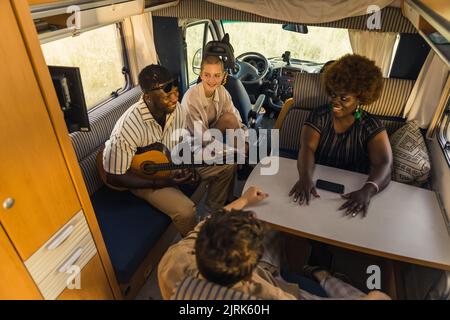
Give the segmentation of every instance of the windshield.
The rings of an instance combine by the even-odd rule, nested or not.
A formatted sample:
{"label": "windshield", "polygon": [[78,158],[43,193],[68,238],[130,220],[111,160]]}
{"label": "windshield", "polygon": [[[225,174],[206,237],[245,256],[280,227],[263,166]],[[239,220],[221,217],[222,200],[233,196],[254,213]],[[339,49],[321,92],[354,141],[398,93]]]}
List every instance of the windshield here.
{"label": "windshield", "polygon": [[320,63],[324,63],[330,60],[334,60],[352,51],[347,29],[316,27],[308,26],[308,33],[305,34],[284,30],[281,25],[275,24],[245,22],[223,21],[225,32],[230,34],[230,41],[234,48],[235,57],[245,52],[258,52],[264,55],[266,58],[279,57],[286,51],[291,51],[291,58],[312,61]]}

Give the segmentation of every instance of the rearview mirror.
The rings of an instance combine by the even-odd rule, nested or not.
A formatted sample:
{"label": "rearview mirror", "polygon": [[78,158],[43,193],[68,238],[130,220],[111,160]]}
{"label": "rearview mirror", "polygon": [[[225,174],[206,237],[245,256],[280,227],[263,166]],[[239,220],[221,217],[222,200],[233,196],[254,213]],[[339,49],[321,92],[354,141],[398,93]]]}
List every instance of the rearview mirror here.
{"label": "rearview mirror", "polygon": [[192,60],[192,71],[195,73],[193,74],[200,75],[202,56],[202,48],[199,48],[195,53]]}
{"label": "rearview mirror", "polygon": [[296,32],[306,34],[308,33],[308,30],[307,25],[293,24],[283,24],[282,27],[284,30]]}

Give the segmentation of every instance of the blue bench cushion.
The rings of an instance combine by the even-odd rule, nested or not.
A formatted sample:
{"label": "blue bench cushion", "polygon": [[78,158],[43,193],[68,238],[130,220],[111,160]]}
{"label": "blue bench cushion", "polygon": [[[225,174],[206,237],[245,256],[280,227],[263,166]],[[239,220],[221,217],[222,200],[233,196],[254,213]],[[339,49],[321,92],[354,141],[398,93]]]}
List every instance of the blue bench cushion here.
{"label": "blue bench cushion", "polygon": [[166,215],[148,204],[143,200],[126,191],[121,192],[113,190],[103,186],[91,196],[91,199],[107,249],[119,283],[127,283],[153,247],[171,223],[171,219]]}

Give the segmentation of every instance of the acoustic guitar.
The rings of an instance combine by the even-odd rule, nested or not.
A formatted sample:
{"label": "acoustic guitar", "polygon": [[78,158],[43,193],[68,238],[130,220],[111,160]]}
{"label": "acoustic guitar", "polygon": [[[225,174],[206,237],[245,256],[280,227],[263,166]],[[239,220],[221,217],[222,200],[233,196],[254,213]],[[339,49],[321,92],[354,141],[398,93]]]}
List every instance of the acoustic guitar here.
{"label": "acoustic guitar", "polygon": [[[172,170],[187,169],[192,169],[198,167],[213,166],[219,164],[209,164],[205,163],[195,164],[172,164],[170,152],[164,144],[160,143],[155,143],[146,147],[138,148],[138,149],[135,155],[132,159],[130,170],[134,173],[142,177],[149,179],[166,178],[170,176]],[[103,155],[104,145],[99,151],[96,158],[96,165],[101,179],[105,185],[113,189],[123,191],[128,189],[111,185],[107,181],[106,176],[106,172],[103,165]]]}

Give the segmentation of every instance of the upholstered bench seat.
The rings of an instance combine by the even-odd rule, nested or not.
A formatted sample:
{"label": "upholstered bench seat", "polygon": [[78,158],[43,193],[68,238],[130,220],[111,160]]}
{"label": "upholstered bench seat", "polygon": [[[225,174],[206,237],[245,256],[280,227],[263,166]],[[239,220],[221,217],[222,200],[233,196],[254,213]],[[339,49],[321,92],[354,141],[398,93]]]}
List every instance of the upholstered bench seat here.
{"label": "upholstered bench seat", "polygon": [[113,190],[104,186],[94,193],[91,197],[92,204],[94,208],[100,228],[118,280],[121,283],[127,283],[138,268],[138,267],[171,223],[171,219],[166,215],[148,204],[143,200],[126,191],[122,192]]}
{"label": "upholstered bench seat", "polygon": [[[91,132],[73,132],[70,136],[91,200],[118,282],[123,288],[124,297],[131,298],[137,293],[151,269],[155,267],[159,258],[175,236],[175,230],[169,217],[127,191],[121,192],[110,189],[105,186],[99,176],[96,165],[96,157],[100,149],[108,139],[115,124],[122,114],[130,107],[140,99],[141,91],[139,87],[135,87],[108,103],[92,110],[89,114]],[[193,190],[182,190],[189,195]]]}

